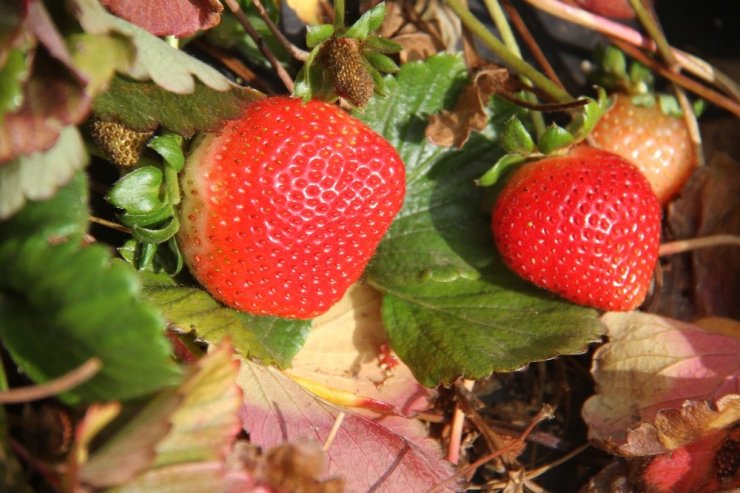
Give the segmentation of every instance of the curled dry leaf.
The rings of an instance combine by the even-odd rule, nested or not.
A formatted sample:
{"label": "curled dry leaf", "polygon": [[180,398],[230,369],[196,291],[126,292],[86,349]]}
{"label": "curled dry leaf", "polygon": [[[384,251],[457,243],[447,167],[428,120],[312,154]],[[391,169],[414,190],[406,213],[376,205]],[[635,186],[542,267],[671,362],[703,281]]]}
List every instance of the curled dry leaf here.
{"label": "curled dry leaf", "polygon": [[386,17],[377,34],[403,46],[399,54],[399,59],[402,64],[412,61],[422,60],[455,45],[461,34],[459,19],[445,6],[438,0],[423,2],[411,2],[396,0],[386,1]]}
{"label": "curled dry leaf", "polygon": [[381,410],[407,416],[428,408],[431,391],[421,386],[414,378],[409,368],[399,360],[390,350],[380,314],[381,295],[371,287],[361,284],[356,284],[348,290],[344,297],[327,312],[314,320],[313,328],[300,352],[293,359],[292,366],[286,373],[315,392],[320,388],[323,397],[343,404],[370,410]]}
{"label": "curled dry leaf", "polygon": [[220,14],[223,10],[223,5],[217,0],[174,0],[162,1],[140,0],[103,0],[100,2],[114,14],[135,24],[158,36],[165,36],[170,35],[180,38],[190,36],[197,32],[209,29],[217,25],[220,21]]}
{"label": "curled dry leaf", "polygon": [[441,146],[461,148],[469,138],[472,131],[480,131],[485,127],[488,121],[488,116],[485,109],[491,96],[503,90],[508,90],[509,74],[508,70],[489,63],[477,70],[460,95],[452,111],[444,110],[429,117],[429,124],[426,129],[426,136],[434,143]]}
{"label": "curled dry leaf", "polygon": [[738,393],[740,386],[738,375],[740,371],[740,338],[706,331],[699,326],[640,312],[625,313],[608,313],[601,318],[608,328],[609,342],[595,352],[592,371],[598,393],[585,403],[582,414],[589,427],[589,437],[607,448],[618,450],[626,444],[629,430],[641,422],[652,422],[661,409],[679,409],[686,400],[715,402],[724,395]]}

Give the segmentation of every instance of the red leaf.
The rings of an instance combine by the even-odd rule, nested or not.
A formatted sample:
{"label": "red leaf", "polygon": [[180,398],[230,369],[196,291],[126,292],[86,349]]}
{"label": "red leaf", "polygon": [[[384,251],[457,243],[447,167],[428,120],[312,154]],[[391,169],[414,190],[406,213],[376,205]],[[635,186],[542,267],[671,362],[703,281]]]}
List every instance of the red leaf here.
{"label": "red leaf", "polygon": [[[426,491],[451,475],[451,465],[442,459],[439,448],[425,436],[425,428],[420,421],[396,416],[380,416],[374,419],[346,411],[346,416],[327,452],[329,463],[326,477],[344,476],[346,491],[398,492],[405,491]],[[252,442],[264,448],[270,448],[286,442],[297,443],[304,440],[313,440],[322,443],[327,439],[341,409],[314,396],[276,370],[245,362],[239,378],[245,397],[245,405],[242,411],[243,422]]]}
{"label": "red leaf", "polygon": [[102,0],[102,4],[114,14],[135,24],[158,36],[172,35],[179,38],[187,37],[201,30],[206,30],[215,26],[220,22],[220,14],[224,8],[218,0]]}

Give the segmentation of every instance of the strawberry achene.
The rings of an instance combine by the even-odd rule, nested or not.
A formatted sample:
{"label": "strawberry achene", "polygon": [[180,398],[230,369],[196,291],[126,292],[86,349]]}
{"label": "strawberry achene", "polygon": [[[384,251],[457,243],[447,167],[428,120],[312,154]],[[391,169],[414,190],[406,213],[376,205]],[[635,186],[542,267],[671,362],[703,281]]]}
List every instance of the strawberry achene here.
{"label": "strawberry achene", "polygon": [[255,314],[297,318],[310,318],[328,309],[358,279],[402,204],[405,190],[404,166],[395,149],[384,139],[361,122],[335,106],[317,101],[303,103],[296,98],[272,97],[251,104],[239,119],[228,122],[220,132],[206,137],[189,157],[181,181],[183,192],[181,211],[182,226],[178,239],[187,264],[195,277],[215,297],[231,307]]}
{"label": "strawberry achene", "polygon": [[605,310],[624,311],[635,309],[645,298],[657,259],[660,233],[661,208],[648,183],[636,167],[618,155],[584,146],[577,146],[566,155],[548,157],[525,165],[516,171],[499,195],[493,209],[492,229],[497,247],[505,263],[517,274],[529,281],[575,303]]}

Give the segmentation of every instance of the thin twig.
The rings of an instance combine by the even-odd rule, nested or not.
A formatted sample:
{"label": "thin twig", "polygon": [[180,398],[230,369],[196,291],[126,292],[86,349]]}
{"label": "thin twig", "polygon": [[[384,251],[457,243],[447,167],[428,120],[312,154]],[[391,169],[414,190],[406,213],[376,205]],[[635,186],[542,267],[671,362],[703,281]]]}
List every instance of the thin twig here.
{"label": "thin twig", "polygon": [[547,58],[542,51],[515,7],[512,6],[508,0],[504,0],[502,5],[508,15],[511,22],[522,38],[528,49],[537,63],[548,77],[548,78],[561,87],[565,87]]}
{"label": "thin twig", "polygon": [[495,53],[508,68],[517,73],[530,79],[534,86],[540,89],[554,100],[562,103],[571,101],[575,99],[563,89],[553,82],[531,65],[518,57],[513,53],[495,36],[458,0],[446,0],[445,2],[460,19],[463,24],[481,40],[491,51]]}
{"label": "thin twig", "polygon": [[252,4],[256,9],[258,14],[262,19],[278,42],[293,58],[304,63],[307,60],[309,53],[306,51],[299,48],[292,43],[287,38],[275,24],[262,4],[261,0],[252,0]]}
{"label": "thin twig", "polygon": [[257,74],[248,67],[237,57],[221,49],[203,41],[202,39],[197,39],[192,43],[198,48],[217,60],[237,76],[241,78],[244,82],[257,89],[263,92],[269,92],[269,88],[257,75]]}
{"label": "thin twig", "polygon": [[337,435],[346,415],[345,412],[340,412],[337,416],[333,425],[328,435],[323,444],[322,449],[324,452],[328,451]]}
{"label": "thin twig", "polygon": [[102,367],[102,362],[97,358],[91,358],[75,369],[57,378],[42,384],[18,388],[0,392],[0,404],[11,404],[27,402],[42,399],[53,396],[71,389],[83,383],[93,377]]}
{"label": "thin twig", "polygon": [[663,59],[671,71],[676,71],[680,68],[672,49],[665,36],[662,29],[650,11],[649,12],[642,0],[628,0],[636,15],[639,21],[647,33],[650,39],[655,43],[657,52]]}
{"label": "thin twig", "polygon": [[127,227],[122,225],[105,219],[90,215],[88,218],[90,222],[96,223],[101,225],[124,233],[131,234],[132,230]]}
{"label": "thin twig", "polygon": [[[455,405],[455,408],[453,414],[447,456],[447,460],[453,464],[457,464],[459,460],[459,456],[462,438],[462,433],[465,420],[465,414],[459,402]],[[475,384],[474,380],[464,380],[463,387],[471,392]]]}
{"label": "thin twig", "polygon": [[[654,42],[637,31],[626,25],[591,13],[579,8],[568,5],[558,0],[524,0],[529,4],[552,15],[600,33],[610,38],[622,41],[631,45],[655,52],[657,47]],[[740,101],[740,87],[729,77],[705,61],[678,49],[671,48],[677,62],[683,69],[721,89],[736,101]]]}
{"label": "thin twig", "polygon": [[662,76],[696,94],[700,97],[732,113],[737,116],[740,116],[740,103],[729,98],[679,73],[670,70],[662,64],[645,55],[639,50],[630,44],[617,40],[613,40],[614,44],[621,50],[644,65],[657,72]]}
{"label": "thin twig", "polygon": [[546,419],[552,418],[552,408],[548,405],[544,405],[538,413],[532,420],[528,426],[517,439],[513,440],[510,444],[505,447],[493,452],[466,466],[457,470],[454,474],[442,482],[432,487],[427,493],[433,493],[442,489],[459,478],[466,476],[480,467],[485,464],[507,452],[515,450],[520,447],[527,437],[532,431],[537,424]]}
{"label": "thin twig", "polygon": [[292,79],[285,69],[276,58],[249,20],[235,0],[225,0],[225,2],[249,36],[253,39],[260,50],[266,57],[289,92],[293,93],[294,84]]}
{"label": "thin twig", "polygon": [[740,236],[727,234],[720,234],[705,237],[695,238],[684,240],[679,240],[661,244],[659,250],[659,256],[671,255],[710,247],[729,246],[740,246]]}

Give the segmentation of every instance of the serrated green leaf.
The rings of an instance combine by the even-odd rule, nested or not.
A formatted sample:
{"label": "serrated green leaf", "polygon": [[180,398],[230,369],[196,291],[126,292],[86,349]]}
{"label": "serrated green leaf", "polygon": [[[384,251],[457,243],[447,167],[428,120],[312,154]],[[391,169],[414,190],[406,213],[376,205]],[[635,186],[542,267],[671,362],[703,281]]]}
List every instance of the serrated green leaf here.
{"label": "serrated green leaf", "polygon": [[165,90],[151,82],[139,82],[115,76],[108,89],[97,97],[94,104],[94,110],[101,119],[118,121],[138,131],[150,131],[161,125],[174,132],[185,137],[190,137],[197,131],[215,131],[225,119],[237,117],[250,102],[263,97],[260,93],[254,90],[245,88],[236,88],[227,92],[216,91],[202,84],[196,84],[193,94],[179,95]]}
{"label": "serrated green leaf", "polygon": [[385,55],[381,53],[377,52],[370,52],[365,54],[365,58],[378,70],[385,73],[395,73],[399,71],[398,65],[391,59]]}
{"label": "serrated green leaf", "polygon": [[230,338],[236,350],[245,356],[258,359],[266,363],[285,367],[289,365],[293,357],[303,345],[310,329],[311,321],[288,320],[271,317],[260,317],[241,313],[221,305],[203,290],[179,286],[167,276],[158,276],[146,273],[141,273],[145,286],[144,292],[145,298],[160,309],[164,315],[172,324],[186,332],[195,331],[199,339],[212,344],[220,342],[226,337]]}
{"label": "serrated green leaf", "polygon": [[45,152],[39,152],[17,158],[7,163],[0,165],[0,220],[8,218],[22,208],[26,200],[44,200],[52,197],[59,187],[70,181],[75,173],[86,166],[89,158],[82,139],[77,127],[70,126],[62,128],[59,138],[52,148]]}
{"label": "serrated green leaf", "polygon": [[113,205],[134,215],[142,215],[149,214],[162,208],[163,202],[160,196],[163,182],[163,173],[159,168],[152,166],[146,166],[137,169],[125,175],[115,183],[106,198]]}
{"label": "serrated green leaf", "polygon": [[78,33],[67,38],[67,45],[75,65],[86,76],[88,83],[85,90],[92,95],[96,95],[105,89],[117,70],[124,72],[132,64],[135,57],[135,49],[126,39],[113,35],[100,35],[85,33]]}
{"label": "serrated green leaf", "polygon": [[184,153],[182,149],[183,141],[182,137],[171,133],[165,133],[155,137],[149,141],[147,145],[154,150],[164,158],[165,162],[177,172],[182,171],[185,161]]}
{"label": "serrated green leaf", "polygon": [[215,69],[182,51],[175,49],[166,42],[141,28],[107,12],[97,0],[73,0],[74,11],[85,32],[100,35],[114,33],[130,39],[136,50],[135,59],[124,73],[137,80],[151,79],[160,87],[171,92],[181,94],[192,94],[196,89],[196,79],[213,90],[221,92],[233,90],[237,87]]}
{"label": "serrated green leaf", "polygon": [[572,144],[575,139],[573,135],[565,129],[553,123],[547,127],[540,137],[538,143],[538,147],[543,154],[548,154]]}
{"label": "serrated green leaf", "polygon": [[157,313],[139,299],[139,284],[133,270],[121,261],[112,261],[107,249],[99,245],[81,246],[74,241],[51,246],[45,238],[33,237],[25,241],[14,239],[0,244],[0,338],[17,365],[34,381],[43,382],[74,369],[92,357],[99,357],[103,363],[101,371],[89,381],[61,395],[62,399],[71,404],[101,400],[122,400],[141,396],[176,382],[180,373],[169,356],[169,346],[163,334],[164,323]]}
{"label": "serrated green leaf", "polygon": [[480,377],[496,370],[509,370],[559,354],[580,351],[602,331],[596,312],[561,301],[520,280],[505,267],[496,253],[490,229],[490,211],[483,208],[484,192],[474,184],[475,179],[501,157],[501,151],[493,140],[502,125],[517,110],[508,105],[492,104],[492,124],[486,132],[475,134],[461,150],[437,147],[423,137],[428,115],[453,106],[455,98],[465,80],[465,67],[459,57],[439,54],[424,62],[405,64],[396,78],[387,80],[391,95],[387,100],[373,99],[359,116],[397,148],[407,168],[407,193],[404,205],[379,247],[366,273],[367,281],[386,294],[384,301],[384,321],[393,347],[424,384],[433,385],[462,376]]}
{"label": "serrated green leaf", "polygon": [[531,135],[519,118],[513,116],[505,123],[501,137],[501,145],[505,151],[509,153],[526,155],[532,152],[534,148],[534,142]]}
{"label": "serrated green leaf", "polygon": [[423,385],[434,386],[442,382],[449,383],[459,376],[473,379],[487,376],[493,371],[510,371],[520,368],[530,362],[554,357],[560,354],[570,354],[584,352],[588,343],[598,340],[603,331],[595,310],[581,308],[536,290],[497,265],[494,273],[477,280],[459,279],[454,282],[429,282],[406,291],[391,289],[384,299],[382,310],[392,347],[412,369],[416,377]]}
{"label": "serrated green leaf", "polygon": [[321,24],[323,25],[311,26],[312,25],[307,26],[306,40],[306,44],[309,49],[312,49],[330,38],[334,33],[334,26],[330,24]]}

